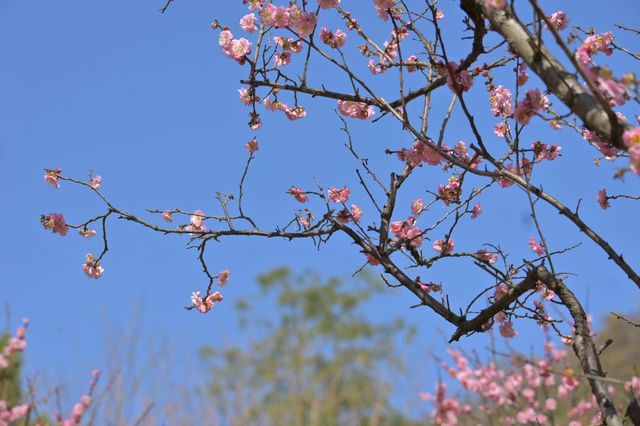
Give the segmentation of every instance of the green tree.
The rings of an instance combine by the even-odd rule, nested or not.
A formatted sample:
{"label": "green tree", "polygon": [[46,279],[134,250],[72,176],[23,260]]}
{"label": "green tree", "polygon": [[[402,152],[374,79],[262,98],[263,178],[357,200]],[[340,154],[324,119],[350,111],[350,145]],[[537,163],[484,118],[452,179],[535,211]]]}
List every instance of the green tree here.
{"label": "green tree", "polygon": [[343,281],[337,278],[323,279],[315,274],[307,273],[295,276],[286,268],[281,268],[259,277],[260,295],[236,303],[242,329],[249,334],[247,346],[203,349],[202,355],[211,365],[211,383],[208,390],[220,424],[332,425],[339,424],[362,425],[407,425],[413,423],[394,408],[390,400],[392,385],[405,370],[395,345],[401,340],[411,342],[414,331],[399,319],[379,325],[363,315],[360,306],[384,288],[384,284],[371,279]]}

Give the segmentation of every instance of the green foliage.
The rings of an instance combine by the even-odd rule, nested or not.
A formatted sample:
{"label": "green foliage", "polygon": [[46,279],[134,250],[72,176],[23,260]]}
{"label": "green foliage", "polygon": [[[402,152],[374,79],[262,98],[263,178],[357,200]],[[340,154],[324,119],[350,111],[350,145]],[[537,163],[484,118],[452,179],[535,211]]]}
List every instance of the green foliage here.
{"label": "green foliage", "polygon": [[[23,359],[21,353],[16,353],[11,355],[8,360],[10,365],[4,369],[0,369],[0,400],[6,401],[8,406],[13,406],[19,404],[22,399],[22,392],[20,382]],[[0,338],[0,348],[4,348],[10,338],[9,334],[5,332]]]}
{"label": "green foliage", "polygon": [[403,363],[397,354],[396,345],[399,339],[411,340],[414,332],[399,319],[385,324],[376,324],[363,315],[361,305],[383,289],[383,283],[368,278],[346,282],[336,278],[325,279],[313,273],[304,273],[295,277],[287,268],[279,268],[259,277],[260,295],[236,303],[241,323],[250,343],[243,347],[207,348],[202,351],[203,357],[209,361],[212,375],[209,392],[221,424],[333,425],[338,424],[363,425],[407,425],[412,423],[393,409],[390,402],[391,382],[404,372]]}

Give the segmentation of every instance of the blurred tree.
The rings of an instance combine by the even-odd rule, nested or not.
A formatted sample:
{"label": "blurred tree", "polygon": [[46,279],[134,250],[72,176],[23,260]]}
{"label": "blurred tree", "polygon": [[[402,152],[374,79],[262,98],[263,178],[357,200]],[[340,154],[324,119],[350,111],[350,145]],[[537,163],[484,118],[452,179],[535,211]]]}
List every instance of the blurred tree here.
{"label": "blurred tree", "polygon": [[[22,399],[22,392],[20,383],[21,379],[22,366],[23,362],[22,354],[18,352],[11,355],[8,357],[9,365],[5,368],[0,368],[0,401],[6,401],[8,406],[13,406],[19,404]],[[9,340],[10,336],[8,332],[4,332],[0,337],[0,349],[5,348]]]}
{"label": "blurred tree", "polygon": [[396,346],[400,339],[410,343],[415,331],[398,319],[381,325],[375,324],[361,312],[360,306],[384,288],[383,284],[370,278],[346,282],[337,278],[323,279],[315,274],[305,273],[295,277],[286,267],[272,271],[259,278],[261,294],[249,300],[238,301],[237,306],[242,327],[249,333],[247,347],[203,348],[202,355],[211,365],[211,383],[208,389],[219,423],[236,425],[257,424],[303,425],[407,425],[416,424],[397,411],[390,400],[392,384],[405,371]]}
{"label": "blurred tree", "polygon": [[636,376],[640,375],[640,345],[638,339],[640,335],[640,329],[636,324],[640,324],[640,310],[634,313],[620,317],[615,315],[609,315],[606,319],[602,331],[598,333],[598,346],[601,347],[608,339],[612,340],[611,346],[604,350],[602,356],[602,361],[604,369],[609,377],[620,379],[625,379],[632,376]]}

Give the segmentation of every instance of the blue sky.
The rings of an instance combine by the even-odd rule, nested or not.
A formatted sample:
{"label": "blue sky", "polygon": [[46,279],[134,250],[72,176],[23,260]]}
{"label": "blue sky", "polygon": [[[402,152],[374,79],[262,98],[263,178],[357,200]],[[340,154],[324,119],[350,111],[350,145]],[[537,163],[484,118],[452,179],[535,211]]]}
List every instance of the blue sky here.
{"label": "blue sky", "polygon": [[[100,252],[100,240],[85,241],[73,234],[63,238],[44,231],[38,221],[41,213],[63,212],[71,223],[101,212],[101,204],[86,191],[68,184],[56,191],[42,182],[43,167],[61,167],[67,175],[84,179],[91,170],[103,177],[103,193],[118,207],[143,215],[146,208],[178,208],[216,213],[215,192],[235,192],[247,154],[242,145],[255,135],[246,126],[248,110],[237,100],[237,89],[248,71],[224,57],[208,24],[215,18],[239,31],[236,23],[244,12],[241,2],[177,1],[165,15],[159,14],[160,1],[116,2],[0,2],[0,38],[4,41],[0,58],[0,178],[3,184],[0,218],[6,229],[0,245],[0,302],[10,307],[12,329],[24,315],[30,318],[27,373],[43,372],[70,384],[74,395],[82,391],[89,371],[105,362],[106,344],[116,329],[128,330],[134,310],[141,312],[144,335],[167,336],[178,358],[191,359],[199,347],[233,339],[232,301],[255,290],[254,278],[273,267],[287,265],[300,272],[307,268],[347,277],[362,264],[362,256],[340,235],[318,251],[311,243],[232,238],[210,247],[207,260],[214,271],[227,267],[232,271],[231,283],[225,290],[226,300],[207,316],[184,310],[192,290],[202,290],[206,284],[193,251],[184,250],[186,239],[152,233],[131,224],[112,220],[109,231],[110,251],[104,261],[105,276],[96,282],[85,277],[80,268],[85,252]],[[293,123],[276,114],[263,113],[264,129],[257,133],[262,146],[247,179],[245,208],[265,228],[286,224],[299,205],[284,192],[292,185],[313,188],[313,176],[326,186],[354,186],[354,199],[368,212],[373,212],[355,178],[356,164],[342,145],[345,141],[333,102],[303,100],[309,118]],[[596,153],[570,132],[553,133],[542,125],[527,136],[562,144],[563,157],[540,170],[539,182],[572,207],[582,198],[581,215],[610,241],[636,269],[640,266],[637,247],[630,222],[640,211],[632,202],[618,201],[605,213],[594,202],[596,190],[606,186],[610,193],[638,191],[637,177],[628,175],[625,185],[610,179],[616,165],[591,166]],[[554,212],[542,208],[540,216],[553,248],[585,242],[578,250],[557,260],[559,269],[577,274],[568,281],[598,319],[611,310],[628,311],[637,307],[637,289],[607,262],[605,255]],[[530,254],[525,242],[534,233],[523,194],[514,189],[492,190],[482,201],[485,212],[477,222],[465,225],[457,242],[461,250],[477,249],[482,242],[499,242],[512,253],[514,263]],[[453,330],[426,310],[408,310],[415,301],[407,291],[393,290],[370,305],[370,314],[380,320],[401,315],[421,329],[414,350],[442,350],[442,338],[433,330],[440,327],[447,335]],[[395,123],[387,119],[373,126],[350,121],[355,143],[385,177],[401,163],[382,154],[385,148],[398,149],[411,143]],[[628,0],[602,14],[602,2],[562,2],[573,22],[602,31],[612,29],[611,22],[633,25],[640,6]],[[470,290],[484,288],[488,281],[473,269],[451,262],[430,272],[433,281],[444,281],[452,297],[470,297]],[[423,169],[400,197],[400,206],[408,203],[447,178],[443,173]],[[470,99],[489,135],[493,126],[483,85],[478,81]],[[446,140],[470,140],[470,132],[460,115],[454,115]],[[311,81],[327,81],[339,89],[348,84],[321,64]],[[442,114],[450,94],[443,90],[443,97],[435,97],[434,114]],[[382,29],[367,2],[362,21]],[[454,37],[450,43],[453,58],[462,55],[466,48]],[[523,332],[518,344],[527,348],[540,334]],[[456,2],[441,2],[448,18],[457,16]],[[633,37],[620,34],[619,43],[632,47]],[[365,59],[354,57],[354,62],[367,74]],[[455,21],[444,29],[454,34],[461,26]],[[624,68],[614,54],[612,67]],[[548,0],[542,4],[550,12],[555,5]],[[342,3],[356,11],[349,0]],[[485,340],[472,338],[472,345]]]}

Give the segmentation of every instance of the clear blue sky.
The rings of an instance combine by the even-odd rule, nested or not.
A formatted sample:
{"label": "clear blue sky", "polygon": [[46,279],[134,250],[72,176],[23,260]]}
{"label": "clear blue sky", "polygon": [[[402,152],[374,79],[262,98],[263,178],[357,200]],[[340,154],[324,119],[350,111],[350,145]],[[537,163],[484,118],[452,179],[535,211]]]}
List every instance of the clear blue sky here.
{"label": "clear blue sky", "polygon": [[[72,384],[72,396],[81,393],[89,371],[105,362],[106,343],[114,328],[128,329],[134,311],[141,309],[146,334],[168,336],[175,351],[186,359],[204,345],[215,345],[226,334],[231,341],[235,326],[230,323],[233,300],[255,290],[254,277],[276,266],[287,265],[299,271],[308,268],[346,277],[361,265],[362,256],[339,235],[318,252],[311,243],[235,238],[211,246],[207,257],[214,272],[227,266],[233,274],[223,301],[207,316],[184,310],[192,290],[202,290],[206,284],[193,251],[184,250],[186,239],[151,233],[129,223],[111,222],[109,236],[111,250],[104,261],[105,276],[96,282],[85,277],[80,268],[85,252],[100,252],[100,240],[85,241],[73,234],[63,238],[44,231],[39,222],[40,213],[63,212],[71,223],[101,212],[101,203],[85,191],[67,184],[57,191],[42,183],[43,167],[61,167],[66,175],[83,178],[92,170],[103,177],[103,192],[120,208],[144,215],[144,208],[181,208],[216,213],[215,191],[235,192],[246,157],[243,143],[255,135],[246,128],[248,110],[237,101],[238,82],[248,71],[224,57],[208,24],[216,17],[240,33],[236,23],[245,11],[240,1],[176,1],[165,16],[158,13],[161,1],[115,2],[11,1],[0,2],[0,71],[0,178],[3,182],[1,218],[6,227],[0,246],[0,301],[11,307],[12,329],[23,315],[32,319],[27,356],[27,373],[42,371]],[[356,188],[355,163],[341,144],[345,141],[332,102],[301,100],[310,112],[308,118],[294,123],[265,111],[264,129],[257,134],[262,145],[247,181],[246,209],[265,227],[285,224],[299,205],[284,192],[293,184],[311,188],[315,177],[326,186],[348,184]],[[638,191],[637,177],[628,175],[626,186],[611,180],[614,165],[591,166],[595,152],[570,132],[552,133],[542,126],[535,138],[561,143],[564,156],[539,173],[544,186],[572,206],[582,197],[581,211],[587,221],[611,241],[633,266],[640,268],[634,219],[640,212],[632,202],[620,201],[604,213],[593,200],[597,190],[606,186],[610,193]],[[637,307],[637,289],[617,270],[610,266],[603,253],[554,212],[542,211],[542,221],[554,249],[585,241],[575,253],[557,260],[561,270],[578,274],[569,281],[597,318],[612,310],[627,311]],[[525,241],[534,234],[523,195],[513,188],[482,198],[485,214],[456,240],[460,249],[475,250],[484,242],[498,242],[512,252],[514,262],[530,254]],[[441,350],[443,339],[433,332],[437,326],[448,334],[453,330],[426,310],[408,310],[414,299],[404,290],[389,290],[387,297],[370,304],[371,313],[381,319],[401,315],[421,329],[415,350]],[[401,165],[381,154],[387,146],[394,149],[411,144],[395,123],[388,120],[373,127],[352,122],[356,143],[385,173]],[[625,0],[603,12],[601,2],[562,2],[573,22],[602,31],[612,29],[611,22],[634,25],[640,8],[635,0]],[[447,282],[453,300],[487,285],[487,278],[468,268],[434,269],[430,279]],[[420,171],[424,177],[401,196],[405,205],[428,186],[431,190],[446,179],[445,173]],[[454,122],[447,137],[451,144],[471,138],[463,121]],[[326,67],[321,75],[312,73],[312,79],[345,87]],[[487,98],[480,82],[476,82],[474,101],[487,112]],[[373,210],[359,188],[353,196],[370,214]],[[456,17],[456,2],[445,1],[442,6],[447,16]],[[527,348],[540,334],[524,335],[519,344]],[[458,41],[449,42],[455,58],[465,52]],[[374,22],[369,2],[364,2],[364,22]],[[444,97],[434,108],[434,115],[446,108]],[[545,1],[543,6],[551,12],[555,2]],[[355,2],[345,0],[345,7],[354,9]],[[481,122],[488,133],[493,123]],[[357,58],[364,73],[365,59]],[[633,38],[620,37],[629,46]]]}

